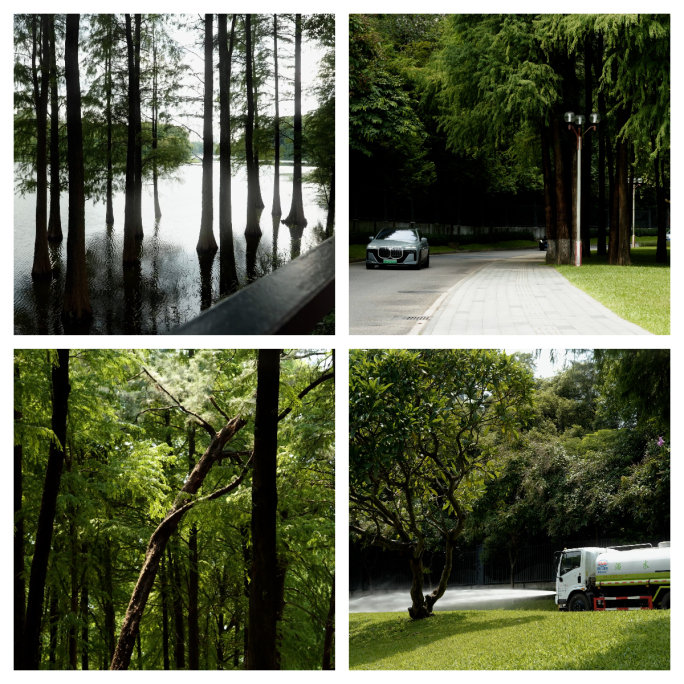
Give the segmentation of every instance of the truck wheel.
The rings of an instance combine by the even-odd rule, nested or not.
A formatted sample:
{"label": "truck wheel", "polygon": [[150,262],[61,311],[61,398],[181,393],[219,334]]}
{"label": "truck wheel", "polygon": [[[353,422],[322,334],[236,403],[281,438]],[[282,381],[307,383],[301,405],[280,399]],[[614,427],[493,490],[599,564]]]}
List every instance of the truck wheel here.
{"label": "truck wheel", "polygon": [[670,609],[670,591],[667,591],[663,597],[660,605],[661,609]]}
{"label": "truck wheel", "polygon": [[582,593],[577,593],[570,598],[569,605],[569,610],[574,612],[577,611],[590,611],[590,605],[588,599],[586,595]]}

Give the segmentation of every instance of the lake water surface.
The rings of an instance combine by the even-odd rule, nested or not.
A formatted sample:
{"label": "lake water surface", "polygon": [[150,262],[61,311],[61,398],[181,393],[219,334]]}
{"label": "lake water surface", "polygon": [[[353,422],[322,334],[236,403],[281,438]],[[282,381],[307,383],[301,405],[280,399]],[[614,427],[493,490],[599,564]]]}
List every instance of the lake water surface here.
{"label": "lake water surface", "polygon": [[[142,208],[144,235],[139,268],[122,268],[124,193],[113,197],[114,225],[109,229],[105,223],[105,204],[86,201],[86,245],[92,319],[76,329],[65,330],[61,318],[61,306],[66,268],[66,242],[68,218],[68,193],[62,193],[61,210],[64,241],[50,247],[55,274],[52,279],[34,282],[31,276],[35,236],[35,194],[14,197],[14,260],[15,334],[158,334],[166,332],[187,321],[220,299],[219,279],[230,283],[231,290],[242,287],[299,255],[305,253],[330,236],[325,231],[326,209],[318,204],[316,186],[303,184],[304,209],[308,224],[301,233],[271,219],[274,167],[262,165],[260,171],[262,197],[265,205],[260,222],[263,237],[254,243],[245,239],[247,185],[245,168],[241,168],[232,178],[232,213],[235,270],[219,253],[213,258],[199,260],[196,248],[200,228],[202,169],[200,163],[181,167],[178,181],[159,180],[161,219],[155,223],[151,184],[143,187]],[[280,188],[283,219],[290,211],[293,166],[280,166]],[[215,162],[213,171],[214,191],[214,235],[219,243],[218,219],[219,164]],[[312,169],[304,167],[303,174]]]}

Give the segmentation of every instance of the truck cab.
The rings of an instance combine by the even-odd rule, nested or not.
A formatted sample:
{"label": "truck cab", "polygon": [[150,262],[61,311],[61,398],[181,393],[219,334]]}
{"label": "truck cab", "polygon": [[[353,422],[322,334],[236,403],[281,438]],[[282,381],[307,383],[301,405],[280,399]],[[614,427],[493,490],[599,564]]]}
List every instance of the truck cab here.
{"label": "truck cab", "polygon": [[591,598],[587,592],[595,579],[596,558],[602,553],[606,552],[606,548],[592,547],[568,549],[561,552],[556,552],[554,561],[556,569],[556,603],[560,610],[570,610],[574,611],[591,610]]}

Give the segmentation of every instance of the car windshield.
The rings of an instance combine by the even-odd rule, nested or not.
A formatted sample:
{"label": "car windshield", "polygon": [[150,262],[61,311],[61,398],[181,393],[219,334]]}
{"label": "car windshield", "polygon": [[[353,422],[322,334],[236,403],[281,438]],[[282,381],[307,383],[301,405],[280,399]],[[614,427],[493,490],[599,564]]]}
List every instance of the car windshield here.
{"label": "car windshield", "polygon": [[416,231],[412,229],[384,229],[376,236],[375,240],[403,240],[414,241],[418,240]]}

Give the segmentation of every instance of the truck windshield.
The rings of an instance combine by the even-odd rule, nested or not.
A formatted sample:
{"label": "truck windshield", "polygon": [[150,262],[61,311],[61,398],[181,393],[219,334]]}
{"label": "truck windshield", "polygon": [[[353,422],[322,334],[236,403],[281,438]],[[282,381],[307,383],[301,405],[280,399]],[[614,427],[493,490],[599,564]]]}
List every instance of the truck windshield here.
{"label": "truck windshield", "polygon": [[562,575],[566,573],[574,570],[580,568],[581,560],[581,551],[573,551],[571,552],[565,552],[562,557],[560,573]]}

